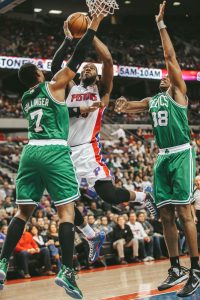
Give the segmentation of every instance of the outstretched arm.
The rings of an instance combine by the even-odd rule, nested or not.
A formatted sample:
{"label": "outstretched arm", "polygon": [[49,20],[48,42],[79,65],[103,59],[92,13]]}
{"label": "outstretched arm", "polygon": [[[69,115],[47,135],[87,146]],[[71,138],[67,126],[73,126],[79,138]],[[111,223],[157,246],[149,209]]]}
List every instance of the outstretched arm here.
{"label": "outstretched arm", "polygon": [[140,113],[148,110],[149,106],[149,100],[152,98],[146,98],[140,101],[126,101],[128,100],[124,97],[121,97],[117,99],[115,105],[115,110],[116,112],[133,113]]}
{"label": "outstretched arm", "polygon": [[100,58],[102,62],[102,74],[100,82],[100,92],[104,106],[108,106],[109,102],[110,94],[112,90],[113,86],[113,62],[111,54],[109,50],[105,44],[98,38],[97,39],[96,35],[93,41],[93,44],[97,53]]}
{"label": "outstretched arm", "polygon": [[[158,15],[156,16],[156,20],[158,28],[160,32],[160,35],[162,43],[166,65],[168,71],[168,75],[172,86],[173,93],[175,92],[176,94],[176,89],[178,89],[182,94],[185,97],[187,91],[185,82],[184,81],[182,77],[182,72],[177,60],[175,51],[171,40],[168,33],[165,25],[163,21],[166,3],[166,1],[164,1],[160,6],[160,10]],[[185,103],[179,103],[184,105],[187,104],[186,100],[185,99]]]}
{"label": "outstretched arm", "polygon": [[66,67],[61,70],[57,73],[55,75],[53,78],[53,83],[49,84],[49,88],[54,97],[59,101],[63,102],[63,101],[65,97],[65,90],[70,81],[75,77],[76,73],[84,59],[89,46],[92,42],[95,34],[102,19],[103,19],[103,15],[102,15],[98,17],[94,16],[90,25],[86,33],[78,43],[73,54],[68,63]]}

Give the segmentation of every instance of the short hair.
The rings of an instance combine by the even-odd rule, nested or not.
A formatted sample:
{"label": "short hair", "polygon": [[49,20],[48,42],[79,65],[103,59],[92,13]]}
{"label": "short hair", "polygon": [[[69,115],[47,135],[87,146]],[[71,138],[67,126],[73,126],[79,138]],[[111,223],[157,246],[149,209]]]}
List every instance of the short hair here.
{"label": "short hair", "polygon": [[24,63],[20,68],[18,72],[18,77],[21,82],[25,85],[29,87],[36,85],[38,82],[37,76],[37,72],[38,68],[34,64],[30,63]]}

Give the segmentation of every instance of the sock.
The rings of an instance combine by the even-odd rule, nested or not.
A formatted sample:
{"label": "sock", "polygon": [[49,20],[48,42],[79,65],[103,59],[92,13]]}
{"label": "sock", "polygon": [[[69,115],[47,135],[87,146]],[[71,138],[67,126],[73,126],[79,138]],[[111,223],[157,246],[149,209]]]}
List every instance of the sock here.
{"label": "sock", "polygon": [[21,237],[23,233],[26,222],[20,218],[14,217],[11,221],[9,225],[8,230],[5,241],[3,247],[0,257],[0,259],[6,258],[8,261],[13,251]]}
{"label": "sock", "polygon": [[78,227],[79,229],[84,235],[87,239],[91,239],[95,237],[95,231],[87,224],[86,226],[82,228]]}
{"label": "sock", "polygon": [[177,257],[170,257],[170,262],[172,267],[175,267],[180,268],[180,263],[178,255]]}
{"label": "sock", "polygon": [[199,257],[192,257],[190,258],[191,264],[191,269],[195,269],[200,270],[199,261]]}
{"label": "sock", "polygon": [[61,223],[59,227],[59,240],[61,249],[62,257],[62,264],[69,268],[72,269],[73,261],[74,243],[74,239],[75,231],[74,224],[67,222],[63,222],[65,223]]}
{"label": "sock", "polygon": [[146,194],[143,192],[135,192],[136,198],[135,196],[135,201],[138,202],[142,202],[143,203],[144,202],[146,198]]}

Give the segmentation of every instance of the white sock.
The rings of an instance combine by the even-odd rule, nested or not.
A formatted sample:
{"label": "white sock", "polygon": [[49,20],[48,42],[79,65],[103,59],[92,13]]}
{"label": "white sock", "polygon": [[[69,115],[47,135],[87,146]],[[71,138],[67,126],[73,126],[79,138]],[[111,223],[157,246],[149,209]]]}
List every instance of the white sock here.
{"label": "white sock", "polygon": [[86,226],[82,228],[78,227],[79,229],[84,235],[87,239],[91,239],[95,237],[95,235],[96,235],[94,230],[87,224]]}
{"label": "white sock", "polygon": [[144,203],[144,202],[146,198],[146,194],[143,192],[139,192],[135,191],[136,196],[135,200],[136,202],[140,202]]}

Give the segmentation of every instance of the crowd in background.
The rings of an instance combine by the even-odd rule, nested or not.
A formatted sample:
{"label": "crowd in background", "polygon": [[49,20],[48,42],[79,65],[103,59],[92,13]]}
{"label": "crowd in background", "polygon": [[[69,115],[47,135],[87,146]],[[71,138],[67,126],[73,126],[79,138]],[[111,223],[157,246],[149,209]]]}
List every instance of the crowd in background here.
{"label": "crowd in background", "polygon": [[[105,30],[100,31],[100,36],[109,48],[112,54],[113,58],[115,64],[126,65],[131,65],[145,67],[163,68],[165,65],[163,57],[163,53],[159,36],[157,29],[154,23],[150,22],[149,26],[147,26],[149,20],[145,20],[145,25],[139,20],[134,23],[134,19],[132,24],[123,23],[123,27],[121,24],[115,25],[109,24],[109,30],[106,26],[106,37],[103,33]],[[63,35],[62,28],[62,20],[45,19],[35,22],[20,20],[16,20],[3,17],[1,21],[2,35],[0,46],[0,55],[15,56],[49,58],[51,59],[62,40]],[[199,54],[200,45],[198,37],[198,26],[188,26],[188,22],[181,20],[182,27],[176,25],[176,19],[169,23],[169,30],[175,26],[176,28],[175,34],[172,35],[175,48],[181,67],[185,69],[200,69],[200,64]],[[97,61],[97,57],[93,49],[90,50],[87,60]],[[74,45],[69,50],[66,60],[72,53]]]}
{"label": "crowd in background", "polygon": [[[166,257],[167,253],[163,235],[161,221],[153,219],[149,213],[143,206],[135,206],[126,202],[119,205],[112,205],[102,201],[93,189],[89,189],[85,180],[83,180],[81,186],[81,198],[76,205],[90,225],[96,232],[105,231],[107,238],[107,243],[109,242],[115,254],[114,263],[126,264],[127,262],[150,261]],[[27,226],[26,230],[17,246],[15,250],[15,261],[19,270],[18,274],[25,278],[29,278],[32,274],[29,262],[34,259],[38,262],[37,274],[52,275],[59,270],[61,262],[61,256],[58,237],[58,216],[55,208],[47,192],[45,192],[40,204],[35,211]],[[145,140],[143,130],[139,128],[134,135],[126,136],[126,132],[121,128],[112,133],[116,140],[104,141],[104,146],[102,151],[105,160],[115,178],[115,185],[118,187],[124,187],[130,190],[142,191],[147,187],[152,187],[153,172],[153,168],[158,150],[152,140]],[[15,198],[15,186],[13,180],[7,175],[1,171],[0,174],[0,243],[4,242],[9,222],[16,211]],[[88,262],[88,244],[81,232],[77,230],[75,239],[74,262],[74,267],[78,270],[85,268],[89,268],[100,265],[105,265],[109,263],[104,254],[104,249],[102,249],[100,260],[96,264],[91,266]],[[11,167],[11,172],[13,172],[13,163],[17,169],[23,144],[22,142],[18,143],[11,142],[0,145],[0,156],[5,158],[0,168]],[[180,253],[184,254],[188,252],[181,224],[177,218],[177,226],[179,230]],[[192,141],[196,151],[197,165],[197,174],[200,174],[200,142],[198,139]],[[200,191],[200,183],[197,190]]]}
{"label": "crowd in background", "polygon": [[[121,124],[130,124],[134,123],[139,124],[150,124],[150,116],[148,112],[137,114],[132,114],[116,113],[114,110],[114,101],[111,100],[110,104],[106,111],[104,115],[104,122],[109,123],[111,122]],[[1,118],[23,118],[21,106],[21,98],[19,95],[12,93],[6,93],[0,92],[0,112]],[[199,123],[200,111],[200,101],[195,101],[189,102],[189,107],[188,114],[189,120],[191,125],[195,125]]]}

